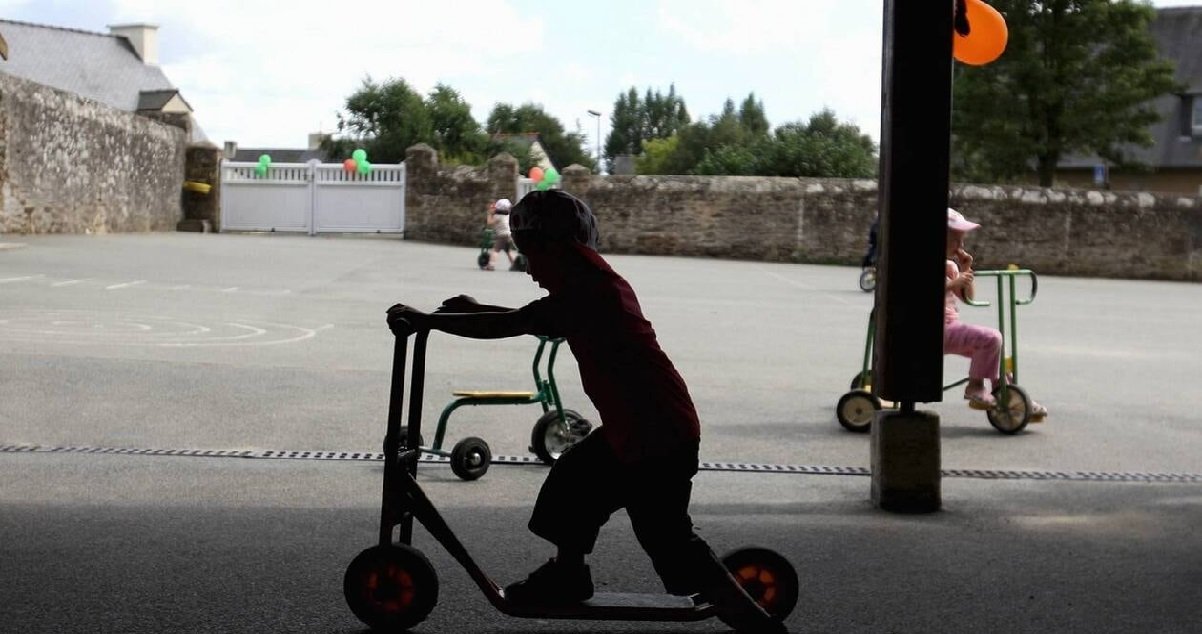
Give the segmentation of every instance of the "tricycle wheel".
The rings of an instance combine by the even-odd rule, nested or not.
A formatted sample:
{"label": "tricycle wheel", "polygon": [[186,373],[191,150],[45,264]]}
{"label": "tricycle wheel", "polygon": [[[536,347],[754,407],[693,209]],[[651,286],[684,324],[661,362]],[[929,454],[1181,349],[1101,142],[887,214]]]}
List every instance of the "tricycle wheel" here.
{"label": "tricycle wheel", "polygon": [[479,268],[484,269],[490,262],[490,254],[486,251],[481,251],[476,260]]}
{"label": "tricycle wheel", "polygon": [[873,395],[862,390],[854,390],[843,395],[838,402],[836,410],[838,422],[847,430],[859,433],[865,433],[869,431],[876,412],[880,410],[882,406],[880,399]]}
{"label": "tricycle wheel", "polygon": [[985,411],[991,425],[1001,433],[1012,435],[1022,431],[1028,424],[1032,408],[1029,397],[1023,389],[1016,385],[1000,385],[992,392],[998,404],[992,409]]}
{"label": "tricycle wheel", "polygon": [[438,581],[434,568],[424,554],[412,547],[404,544],[394,544],[387,546],[374,546],[363,551],[348,565],[344,577],[344,597],[350,609],[364,624],[377,631],[398,631],[407,629],[424,620],[434,608],[438,598]]}
{"label": "tricycle wheel", "polygon": [[491,459],[491,453],[488,445],[483,439],[476,437],[467,437],[456,443],[451,452],[450,463],[453,473],[460,478],[468,481],[475,480],[483,476],[489,470]]}
{"label": "tricycle wheel", "polygon": [[875,289],[877,280],[875,267],[867,267],[862,270],[859,279],[859,286],[862,291],[867,292],[871,292]]}
{"label": "tricycle wheel", "polygon": [[799,579],[796,571],[787,559],[774,551],[764,548],[742,548],[731,552],[722,557],[722,563],[748,595],[770,615],[777,620],[784,620],[795,608],[799,595]]}
{"label": "tricycle wheel", "polygon": [[527,261],[524,255],[520,254],[517,254],[513,263],[510,270],[514,271],[523,272],[527,271]]}
{"label": "tricycle wheel", "polygon": [[553,465],[562,453],[589,434],[592,429],[591,423],[580,416],[577,412],[564,409],[562,420],[554,409],[549,411],[537,420],[532,430],[531,449],[541,461],[548,465]]}
{"label": "tricycle wheel", "polygon": [[871,392],[872,370],[865,370],[856,374],[851,381],[849,389],[852,390],[858,390],[867,392]]}

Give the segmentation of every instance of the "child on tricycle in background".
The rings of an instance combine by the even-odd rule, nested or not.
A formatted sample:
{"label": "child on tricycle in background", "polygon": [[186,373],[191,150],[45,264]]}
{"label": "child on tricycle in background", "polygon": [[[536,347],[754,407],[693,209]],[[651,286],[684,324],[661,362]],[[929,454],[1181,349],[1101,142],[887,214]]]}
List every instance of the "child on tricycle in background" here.
{"label": "child on tricycle in background", "polygon": [[489,262],[483,269],[491,271],[495,269],[494,260],[503,250],[509,261],[512,270],[514,266],[515,257],[512,252],[511,235],[509,216],[512,205],[509,199],[502,198],[490,205],[486,222],[488,228],[492,229],[494,234],[492,247],[489,256]]}
{"label": "child on tricycle in background", "polygon": [[399,304],[388,310],[389,325],[395,328],[433,329],[471,338],[501,338],[527,334],[565,338],[578,362],[582,386],[600,414],[602,426],[566,451],[554,464],[538,496],[528,528],[557,547],[557,555],[526,578],[505,588],[506,599],[525,604],[561,604],[585,601],[593,595],[593,581],[584,557],[592,551],[600,530],[612,513],[625,507],[638,541],[649,555],[668,592],[679,595],[699,594],[714,605],[720,618],[741,631],[782,632],[785,628],[757,605],[734,580],[704,540],[697,535],[688,512],[693,477],[697,471],[700,433],[699,419],[685,383],[659,345],[651,323],[645,319],[633,290],[596,251],[596,219],[584,202],[560,190],[532,191],[514,207],[510,216],[513,239],[527,259],[529,276],[549,294],[518,309],[483,305],[464,295],[447,299],[433,315]]}
{"label": "child on tricycle in background", "polygon": [[[999,380],[1000,357],[1003,343],[1002,335],[997,329],[960,322],[957,300],[973,300],[974,290],[973,256],[963,248],[968,233],[980,227],[979,223],[971,222],[954,209],[947,208],[947,244],[945,272],[944,352],[970,358],[969,378],[963,395],[973,409],[989,410],[996,406],[996,399],[985,385],[987,378],[995,390]],[[1031,418],[1041,419],[1047,416],[1047,409],[1032,400]]]}

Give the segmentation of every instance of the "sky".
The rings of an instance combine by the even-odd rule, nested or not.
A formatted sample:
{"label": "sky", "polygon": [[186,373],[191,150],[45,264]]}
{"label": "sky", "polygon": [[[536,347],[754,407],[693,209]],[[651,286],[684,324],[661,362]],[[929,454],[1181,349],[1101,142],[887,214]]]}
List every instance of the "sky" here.
{"label": "sky", "polygon": [[[608,133],[610,114],[617,96],[631,88],[667,91],[673,84],[695,120],[718,113],[727,97],[739,102],[754,92],[773,126],[804,119],[826,107],[874,138],[879,139],[882,0],[618,0],[552,3],[529,0],[347,0],[338,3],[303,0],[0,0],[0,15],[7,19],[107,33],[108,25],[141,22],[158,25],[160,66],[193,108],[197,122],[213,142],[236,141],[240,147],[304,148],[309,132],[336,132],[337,114],[365,79],[402,78],[424,95],[441,82],[461,93],[482,125],[495,103],[539,103],[568,129],[583,132],[593,153],[599,125],[602,141]],[[1200,5],[1202,0],[1156,0],[1154,6]]]}

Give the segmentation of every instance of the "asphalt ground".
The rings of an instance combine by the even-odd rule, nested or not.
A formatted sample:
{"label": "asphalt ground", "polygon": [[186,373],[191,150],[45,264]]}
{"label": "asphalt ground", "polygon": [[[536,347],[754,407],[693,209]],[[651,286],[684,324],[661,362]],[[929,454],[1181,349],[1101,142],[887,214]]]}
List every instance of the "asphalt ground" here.
{"label": "asphalt ground", "polygon": [[[382,238],[153,234],[147,235],[9,237],[0,253],[0,447],[0,630],[18,632],[354,632],[362,628],[341,601],[340,576],[350,559],[373,540],[378,519],[380,462],[134,455],[139,450],[378,452],[384,428],[392,342],[383,311],[397,301],[431,309],[450,294],[468,293],[485,302],[518,306],[542,293],[523,273],[478,271],[474,250]],[[693,518],[718,551],[755,543],[784,553],[802,573],[802,601],[788,622],[793,631],[929,632],[1192,631],[1202,630],[1202,484],[1202,433],[1198,425],[1202,285],[1041,277],[1037,301],[1019,309],[1019,383],[1052,411],[1048,421],[1016,436],[1001,436],[951,390],[944,402],[922,406],[941,415],[943,466],[953,473],[983,476],[944,478],[944,511],[926,516],[896,516],[870,507],[868,476],[707,470],[696,478]],[[863,469],[868,466],[868,438],[842,431],[833,408],[859,367],[871,297],[858,290],[853,268],[616,255],[609,260],[633,284],[664,346],[688,382],[704,423],[703,461]],[[420,480],[476,556],[504,584],[550,554],[523,527],[545,467],[496,465],[478,482],[460,482],[444,464],[423,465]],[[455,389],[529,389],[533,338],[481,343],[434,334],[430,343],[424,418],[430,426]],[[722,631],[718,621],[676,625],[518,620],[496,614],[442,549],[419,530],[417,542],[439,570],[442,599],[421,632],[604,631]],[[453,414],[448,437],[483,436],[496,455],[525,456],[538,406],[467,407]],[[592,564],[603,590],[656,591],[654,575],[620,514],[607,529]],[[568,353],[554,368],[566,406],[594,418]],[[965,320],[996,325],[994,310],[965,309]],[[963,374],[967,362],[949,357],[944,372],[949,382]],[[83,446],[126,453],[84,453]]]}

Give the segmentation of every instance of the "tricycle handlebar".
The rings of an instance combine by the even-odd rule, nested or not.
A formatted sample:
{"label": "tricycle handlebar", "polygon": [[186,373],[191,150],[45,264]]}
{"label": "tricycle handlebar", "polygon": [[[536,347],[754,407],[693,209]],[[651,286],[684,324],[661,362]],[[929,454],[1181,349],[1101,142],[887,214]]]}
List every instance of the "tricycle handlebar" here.
{"label": "tricycle handlebar", "polygon": [[[1019,305],[1026,305],[1032,303],[1036,296],[1038,288],[1037,276],[1033,271],[1026,269],[1009,269],[1005,270],[983,270],[974,272],[975,277],[986,277],[1011,278],[1011,291],[1014,304]],[[1020,276],[1028,277],[1031,282],[1030,296],[1020,299],[1014,292],[1014,279]],[[991,306],[991,302],[983,300],[966,300],[966,304],[973,306]],[[999,278],[999,301],[1001,296],[1001,282]]]}

